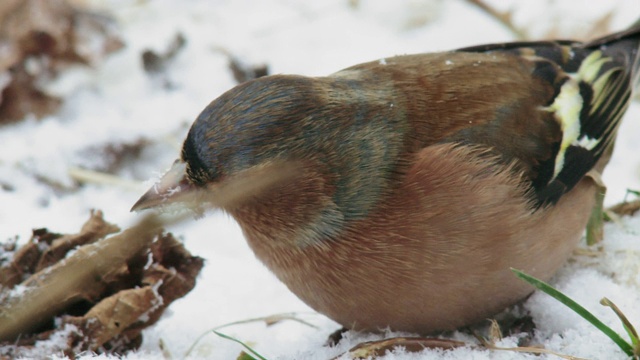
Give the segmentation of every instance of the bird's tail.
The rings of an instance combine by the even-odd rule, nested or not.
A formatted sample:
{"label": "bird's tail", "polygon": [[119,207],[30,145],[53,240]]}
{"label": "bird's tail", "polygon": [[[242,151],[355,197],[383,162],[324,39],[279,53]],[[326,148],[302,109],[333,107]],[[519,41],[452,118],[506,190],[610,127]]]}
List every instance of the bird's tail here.
{"label": "bird's tail", "polygon": [[618,65],[622,65],[629,73],[630,84],[633,94],[640,89],[640,19],[629,28],[623,31],[612,34],[606,36],[583,44],[583,48],[594,50],[598,48],[607,56],[613,58]]}

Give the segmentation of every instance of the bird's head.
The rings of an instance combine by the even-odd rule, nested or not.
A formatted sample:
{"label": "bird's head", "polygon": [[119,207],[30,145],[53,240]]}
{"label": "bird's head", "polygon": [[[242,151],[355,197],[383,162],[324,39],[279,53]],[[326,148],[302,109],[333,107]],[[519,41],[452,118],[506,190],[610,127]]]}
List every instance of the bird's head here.
{"label": "bird's head", "polygon": [[191,128],[182,148],[181,157],[165,175],[134,206],[132,210],[139,210],[177,202],[188,203],[187,207],[193,209],[204,203],[228,210],[251,199],[263,198],[262,205],[269,203],[269,216],[276,212],[278,207],[289,213],[292,208],[305,209],[305,222],[336,223],[337,219],[357,219],[366,215],[388,187],[389,177],[393,175],[396,158],[401,151],[404,128],[398,115],[399,108],[389,103],[389,90],[375,87],[377,83],[347,76],[319,78],[287,75],[278,75],[261,78],[241,84],[210,103],[200,114]]}
{"label": "bird's head", "polygon": [[132,210],[139,210],[177,202],[199,202],[208,201],[218,208],[232,205],[251,195],[257,194],[276,184],[290,180],[300,173],[299,160],[313,157],[314,141],[307,132],[304,124],[310,122],[318,103],[313,101],[316,95],[311,79],[298,76],[270,76],[239,85],[212,102],[204,109],[193,124],[183,145],[180,159],[176,160],[168,172],[133,206]]}

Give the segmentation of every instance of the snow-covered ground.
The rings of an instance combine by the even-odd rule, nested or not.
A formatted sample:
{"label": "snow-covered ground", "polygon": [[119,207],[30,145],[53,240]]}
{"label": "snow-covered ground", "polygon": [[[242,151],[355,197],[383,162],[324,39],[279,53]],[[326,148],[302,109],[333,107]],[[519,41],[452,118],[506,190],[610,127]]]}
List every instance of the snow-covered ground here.
{"label": "snow-covered ground", "polygon": [[[128,211],[149,183],[173,162],[190,123],[207,103],[235,85],[225,51],[251,64],[267,63],[272,73],[294,73],[306,75],[324,75],[357,63],[398,54],[438,51],[484,43],[514,40],[513,35],[493,19],[462,0],[361,0],[356,8],[347,0],[304,1],[300,0],[195,0],[183,1],[95,0],[87,2],[112,13],[118,21],[126,47],[94,68],[73,68],[48,88],[67,100],[59,113],[38,121],[30,119],[0,128],[0,184],[10,185],[11,191],[0,189],[0,241],[17,236],[26,242],[33,227],[46,227],[55,232],[76,233],[94,207],[104,211],[106,220],[124,227],[139,218]],[[326,337],[339,326],[319,314],[314,314],[254,258],[234,220],[219,212],[203,219],[174,226],[169,230],[184,238],[187,249],[207,260],[195,290],[173,304],[163,318],[153,327],[144,332],[144,342],[138,353],[127,355],[127,359],[163,358],[160,341],[173,359],[182,359],[195,340],[209,329],[230,322],[284,312],[301,312],[299,316],[318,327],[313,328],[291,321],[268,327],[261,323],[225,328],[224,332],[247,342],[269,359],[330,359],[363,340],[380,339],[379,335],[349,333],[337,347],[323,347]],[[603,252],[595,258],[576,254],[552,282],[601,318],[624,336],[623,328],[610,310],[598,304],[605,295],[615,302],[638,327],[640,320],[640,214],[619,225],[607,224]],[[499,9],[514,8],[514,23],[540,38],[553,29],[560,38],[579,36],[606,13],[611,12],[611,29],[621,29],[635,21],[640,14],[639,0],[573,1],[494,1]],[[525,304],[536,324],[535,343],[564,354],[593,359],[622,359],[626,358],[609,339],[545,294],[535,293]],[[616,151],[604,178],[609,187],[607,205],[622,201],[627,188],[640,189],[640,103],[632,104],[621,129]],[[73,192],[54,190],[49,184],[73,185],[68,169],[76,167],[95,169],[106,167],[101,150],[108,144],[130,144],[142,139],[149,142],[139,158],[123,163],[115,174],[131,184],[89,184]],[[451,351],[425,351],[414,355],[398,350],[384,359],[534,359],[534,355],[468,348]],[[148,48],[162,52],[179,31],[186,37],[186,45],[161,77],[148,76],[142,69],[140,53]],[[192,358],[235,359],[242,349],[238,344],[209,333],[191,351]],[[457,332],[451,336],[475,344],[474,338]],[[514,346],[517,338],[506,338],[499,345]]]}

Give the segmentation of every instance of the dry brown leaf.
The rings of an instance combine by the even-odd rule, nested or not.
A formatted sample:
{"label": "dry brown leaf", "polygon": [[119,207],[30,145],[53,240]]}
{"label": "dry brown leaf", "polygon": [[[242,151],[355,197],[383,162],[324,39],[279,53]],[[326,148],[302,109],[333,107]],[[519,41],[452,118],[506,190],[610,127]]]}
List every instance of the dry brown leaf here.
{"label": "dry brown leaf", "polygon": [[74,7],[65,0],[4,0],[0,6],[0,124],[23,119],[29,113],[39,118],[58,110],[62,100],[43,91],[40,84],[56,76],[62,69],[71,64],[94,64],[108,54],[121,48],[124,44],[115,34],[114,25],[109,18]]}
{"label": "dry brown leaf", "polygon": [[640,200],[634,200],[632,201],[626,201],[615,205],[607,209],[608,211],[612,212],[617,215],[622,216],[631,216],[640,210]]}
{"label": "dry brown leaf", "polygon": [[33,115],[37,118],[41,118],[58,110],[63,101],[57,97],[49,95],[39,88],[37,84],[40,78],[49,78],[48,74],[38,73],[34,75],[29,73],[26,69],[26,61],[17,64],[0,74],[7,80],[3,83],[0,83],[0,124],[16,121],[22,119],[27,115]]}
{"label": "dry brown leaf", "polygon": [[[79,352],[87,350],[96,351],[109,342],[122,343],[121,335],[125,330],[135,323],[147,313],[163,304],[163,299],[150,285],[139,288],[123,290],[111,296],[104,299],[94,306],[82,317],[65,317],[63,322],[76,325],[80,331],[76,345],[74,350]],[[138,331],[131,339],[137,338],[141,332]]]}
{"label": "dry brown leaf", "polygon": [[69,251],[75,248],[83,245],[92,243],[109,235],[121,230],[115,225],[105,222],[101,211],[96,211],[91,217],[83,226],[78,234],[58,236],[51,242],[49,247],[44,250],[36,267],[35,272],[42,270],[65,258]]}
{"label": "dry brown leaf", "polygon": [[[20,283],[22,292],[10,291],[9,287],[0,288],[0,338],[7,344],[13,344],[10,356],[23,356],[36,345],[37,341],[49,339],[53,336],[67,338],[66,346],[56,350],[70,356],[85,351],[121,353],[139,346],[143,329],[156,322],[172,301],[185,295],[195,286],[195,280],[203,264],[203,259],[193,256],[170,234],[160,234],[161,221],[154,215],[149,215],[131,228],[109,238],[104,237],[118,229],[102,219],[102,213],[95,211],[77,235],[64,235],[51,233],[43,229],[34,231],[34,239],[24,247],[15,251],[14,260],[20,259],[24,272],[5,277],[14,282],[16,277],[31,276]],[[53,320],[62,317],[62,322]]]}
{"label": "dry brown leaf", "polygon": [[27,279],[28,276],[49,266],[65,257],[69,250],[81,245],[91,243],[112,233],[119,231],[118,227],[103,221],[102,212],[98,211],[93,213],[89,221],[84,225],[79,234],[69,235],[63,235],[50,232],[46,229],[37,229],[33,230],[32,237],[28,243],[15,251],[11,257],[11,261],[5,264],[0,262],[0,286],[9,290],[19,283]]}

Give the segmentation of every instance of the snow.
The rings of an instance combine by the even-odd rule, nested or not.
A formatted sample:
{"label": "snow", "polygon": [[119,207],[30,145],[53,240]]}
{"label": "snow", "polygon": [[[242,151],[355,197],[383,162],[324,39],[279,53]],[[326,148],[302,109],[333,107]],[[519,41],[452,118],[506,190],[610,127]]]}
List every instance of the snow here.
{"label": "snow", "polygon": [[[494,20],[464,1],[413,0],[398,1],[362,0],[358,8],[350,7],[347,0],[306,2],[297,0],[196,0],[184,1],[92,0],[87,2],[111,12],[117,19],[127,47],[93,68],[72,68],[47,89],[67,99],[61,112],[38,121],[30,119],[0,128],[0,185],[12,187],[13,191],[0,190],[0,241],[19,236],[19,242],[28,240],[32,227],[47,227],[54,232],[76,233],[94,207],[104,211],[106,220],[124,227],[139,218],[128,210],[154,179],[171,165],[191,122],[206,104],[234,85],[225,51],[249,63],[268,63],[271,73],[294,73],[313,76],[325,75],[354,64],[399,54],[446,50],[483,43],[513,40],[513,36]],[[297,312],[317,329],[291,321],[269,326],[259,323],[226,327],[222,332],[248,342],[267,359],[331,359],[362,341],[380,339],[381,335],[348,333],[337,347],[322,346],[328,336],[339,325],[311,311],[256,260],[244,240],[237,224],[225,214],[215,213],[197,221],[175,225],[169,229],[185,240],[187,250],[208,260],[193,291],[172,305],[159,323],[144,332],[144,341],[139,352],[126,355],[124,359],[164,359],[160,341],[173,358],[183,358],[196,339],[208,330],[230,322],[280,313]],[[640,322],[640,214],[619,224],[607,224],[601,251],[595,257],[576,254],[553,280],[553,284],[589,309],[624,336],[624,331],[611,310],[598,304],[604,295],[614,301],[637,327]],[[584,27],[611,10],[611,28],[620,30],[637,19],[640,9],[638,0],[592,1],[588,7],[577,1],[494,1],[500,9],[514,9],[514,21],[537,37],[554,28],[561,34],[579,36]],[[607,338],[549,296],[537,292],[523,304],[532,314],[537,329],[534,342],[560,353],[595,359],[625,359],[620,350]],[[625,117],[615,153],[603,178],[608,186],[607,205],[622,201],[628,188],[640,189],[640,104],[635,102]],[[88,184],[76,190],[68,169],[77,167],[101,170],[107,166],[100,151],[106,144],[130,144],[142,139],[149,142],[140,159],[125,163],[116,175],[131,182],[131,186]],[[489,351],[475,346],[449,351],[427,350],[415,355],[396,350],[384,359],[533,359],[534,355],[504,351]],[[185,35],[186,45],[162,76],[147,76],[142,69],[140,53],[148,48],[162,53],[178,31]],[[195,345],[190,358],[235,359],[242,349],[238,344],[208,333]],[[457,332],[451,337],[476,345],[471,336]],[[504,338],[500,346],[516,346],[516,337]],[[49,343],[33,356],[49,356]],[[116,358],[83,353],[82,358],[109,359]],[[536,359],[553,359],[552,355],[542,355]]]}

